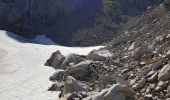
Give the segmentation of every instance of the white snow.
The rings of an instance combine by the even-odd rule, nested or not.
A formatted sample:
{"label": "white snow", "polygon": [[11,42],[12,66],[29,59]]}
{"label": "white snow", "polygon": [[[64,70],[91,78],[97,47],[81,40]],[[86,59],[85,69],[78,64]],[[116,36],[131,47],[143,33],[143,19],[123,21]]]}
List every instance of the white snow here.
{"label": "white snow", "polygon": [[[54,51],[59,50],[60,50],[62,54],[66,55],[72,53],[81,54],[86,55],[87,54],[94,49],[98,49],[102,46],[92,47],[83,48],[79,47],[65,47],[56,45],[44,45],[40,44],[30,43],[30,41],[34,42],[41,43],[45,41],[45,43],[49,42],[52,44],[52,41],[51,41],[44,36],[40,36],[35,39],[31,40],[28,40],[11,33],[4,31],[0,31],[0,100],[58,100],[58,93],[56,92],[51,92],[47,91],[48,87],[52,84],[49,80],[49,76],[53,74],[56,71],[50,67],[46,66],[44,66],[45,61],[49,58]],[[13,38],[19,39],[19,40],[23,42],[20,42]],[[7,35],[14,37],[12,38]]]}

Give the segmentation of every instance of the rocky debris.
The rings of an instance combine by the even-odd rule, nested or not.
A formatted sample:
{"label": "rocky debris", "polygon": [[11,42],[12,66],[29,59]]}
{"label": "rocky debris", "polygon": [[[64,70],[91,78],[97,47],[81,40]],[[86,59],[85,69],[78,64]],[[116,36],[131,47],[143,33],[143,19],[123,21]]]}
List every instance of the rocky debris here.
{"label": "rocky debris", "polygon": [[168,64],[164,66],[163,67],[160,71],[158,77],[159,82],[160,80],[164,81],[168,81],[166,80],[170,79],[170,65]]}
{"label": "rocky debris", "polygon": [[95,61],[103,61],[112,57],[113,57],[113,54],[108,50],[98,50],[90,52],[87,56],[87,59]]}
{"label": "rocky debris", "polygon": [[[52,54],[50,58],[49,58],[45,64],[46,66],[50,66],[56,69],[59,69],[61,65],[65,59],[65,57],[59,52],[61,51],[57,51],[53,53]],[[61,69],[63,69],[62,67]]]}
{"label": "rocky debris", "polygon": [[[111,42],[106,45],[106,47],[99,50],[93,51],[86,56],[78,58],[76,59],[81,59],[81,61],[76,63],[74,61],[68,61],[67,66],[65,70],[70,76],[74,77],[77,83],[84,83],[80,85],[84,88],[84,84],[87,89],[86,94],[87,92],[87,97],[83,97],[80,93],[71,93],[72,98],[82,97],[80,99],[89,100],[89,99],[96,100],[102,100],[106,98],[110,99],[111,98],[125,99],[132,100],[136,99],[143,100],[165,100],[169,98],[169,86],[170,82],[169,71],[169,63],[170,57],[169,59],[170,40],[169,35],[170,19],[167,11],[165,12],[166,16],[158,17],[152,17],[152,11],[156,8],[148,8],[148,12],[145,13],[136,24],[135,26],[131,27],[126,31],[121,33],[118,37],[114,38]],[[115,91],[121,91],[116,94],[114,96]],[[163,3],[161,6],[165,6]],[[134,90],[136,92],[130,92]],[[69,62],[73,62],[74,63],[69,63]],[[86,62],[90,61],[90,63]]]}

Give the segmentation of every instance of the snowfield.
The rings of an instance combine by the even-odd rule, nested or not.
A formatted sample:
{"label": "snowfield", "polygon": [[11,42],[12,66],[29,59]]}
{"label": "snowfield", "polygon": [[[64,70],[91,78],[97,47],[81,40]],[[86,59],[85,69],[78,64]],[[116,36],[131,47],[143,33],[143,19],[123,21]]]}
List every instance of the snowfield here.
{"label": "snowfield", "polygon": [[[48,87],[52,84],[48,79],[50,75],[51,75],[56,71],[52,68],[47,66],[44,66],[44,64],[54,51],[59,50],[60,50],[62,54],[66,55],[72,53],[87,55],[92,50],[101,48],[101,46],[93,47],[82,48],[80,47],[65,47],[56,45],[50,40],[44,36],[39,36],[36,38],[32,40],[28,40],[11,33],[4,31],[0,31],[0,99],[3,100],[58,100],[58,96],[56,92],[51,92],[47,91]],[[54,44],[52,45],[41,45],[43,44]]]}

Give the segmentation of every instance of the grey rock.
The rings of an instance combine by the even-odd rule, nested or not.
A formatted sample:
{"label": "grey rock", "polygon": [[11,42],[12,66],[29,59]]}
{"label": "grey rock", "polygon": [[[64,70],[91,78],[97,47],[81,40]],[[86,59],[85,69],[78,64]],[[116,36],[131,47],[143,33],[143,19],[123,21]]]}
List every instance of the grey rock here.
{"label": "grey rock", "polygon": [[87,59],[91,60],[100,61],[106,60],[108,58],[113,57],[113,54],[108,50],[98,50],[90,52],[87,56]]}
{"label": "grey rock", "polygon": [[158,77],[158,72],[155,72],[152,76],[148,78],[148,81],[151,82],[155,81]]}
{"label": "grey rock", "polygon": [[132,43],[130,47],[129,46],[128,50],[132,50],[135,49],[135,43],[136,42]]}
{"label": "grey rock", "polygon": [[146,95],[145,94],[144,100],[153,100],[153,96],[150,94]]}
{"label": "grey rock", "polygon": [[51,57],[47,60],[45,64],[46,66],[50,66],[56,69],[64,69],[62,68],[61,68],[61,64],[62,64],[65,58],[60,52],[61,51],[57,51],[53,53],[52,53]]}
{"label": "grey rock", "polygon": [[92,100],[125,100],[129,97],[133,97],[132,98],[134,97],[133,91],[131,89],[123,87],[119,84],[114,84],[113,86],[108,89],[103,90],[100,92],[91,97],[90,96],[87,100],[91,99]]}
{"label": "grey rock", "polygon": [[133,89],[138,90],[144,87],[147,81],[147,78],[145,77],[143,78],[136,84],[132,87]]}
{"label": "grey rock", "polygon": [[158,80],[161,81],[168,81],[166,80],[170,79],[170,65],[168,64],[164,66],[163,67],[160,71],[158,75]]}
{"label": "grey rock", "polygon": [[79,92],[86,91],[86,90],[81,84],[76,81],[76,79],[72,78],[74,77],[68,76],[66,79],[65,84],[64,82],[64,87],[62,93],[62,95],[64,95],[68,93],[72,93],[71,94],[75,92],[78,93]]}
{"label": "grey rock", "polygon": [[50,91],[61,91],[64,86],[64,83],[62,82],[55,82],[57,83],[53,83],[52,86],[47,90]]}
{"label": "grey rock", "polygon": [[88,68],[92,62],[91,60],[87,60],[83,61],[75,65],[69,67],[67,70],[70,75],[76,77],[81,76],[85,76],[87,74],[88,70]]}
{"label": "grey rock", "polygon": [[170,86],[168,86],[167,91],[167,96],[170,97]]}
{"label": "grey rock", "polygon": [[69,64],[73,63],[72,64],[74,65],[79,63],[83,61],[84,59],[85,61],[85,57],[81,55],[71,54],[67,56],[66,56],[64,61],[63,62],[61,66],[65,67],[68,66],[69,68]]}
{"label": "grey rock", "polygon": [[64,81],[65,77],[66,77],[67,73],[65,70],[61,70],[59,69],[51,76],[50,76],[49,80],[54,82],[55,81],[60,81],[58,82],[63,81]]}

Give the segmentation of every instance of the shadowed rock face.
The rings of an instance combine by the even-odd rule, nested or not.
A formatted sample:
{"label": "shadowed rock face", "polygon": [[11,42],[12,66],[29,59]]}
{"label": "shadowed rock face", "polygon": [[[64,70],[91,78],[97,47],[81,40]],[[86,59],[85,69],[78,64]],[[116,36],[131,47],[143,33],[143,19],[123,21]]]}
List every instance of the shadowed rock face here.
{"label": "shadowed rock face", "polygon": [[[39,34],[45,34],[49,37],[53,39],[53,40],[62,44],[67,45],[69,42],[74,40],[73,44],[78,43],[80,46],[82,41],[84,41],[88,42],[86,37],[81,40],[75,41],[77,37],[73,38],[76,32],[77,32],[82,29],[91,29],[90,33],[88,31],[84,33],[80,31],[80,33],[84,34],[88,33],[91,34],[95,34],[94,38],[91,37],[93,36],[85,35],[81,35],[79,36],[84,36],[89,38],[87,39],[93,41],[89,44],[98,44],[102,42],[107,42],[104,40],[110,40],[113,35],[113,32],[107,32],[111,35],[104,36],[106,30],[107,31],[107,28],[101,28],[103,29],[99,31],[104,31],[102,37],[101,34],[97,34],[98,32],[98,31],[92,31],[97,29],[93,28],[97,25],[108,23],[111,23],[110,27],[112,28],[116,25],[112,23],[114,22],[115,22],[117,23],[121,21],[121,15],[137,15],[141,13],[143,11],[150,5],[158,4],[163,0],[106,0],[0,0],[0,29],[3,29],[14,32],[20,35],[30,38],[32,38]],[[96,22],[96,17],[102,16],[104,12],[104,18],[101,22]],[[99,36],[100,37],[96,40],[96,36],[98,37]],[[95,43],[94,41],[98,41],[100,41]],[[108,20],[104,22],[103,20]],[[106,37],[106,39],[102,39],[105,38]]]}

